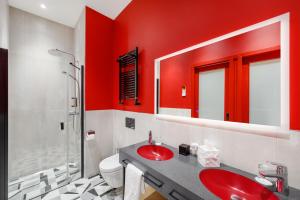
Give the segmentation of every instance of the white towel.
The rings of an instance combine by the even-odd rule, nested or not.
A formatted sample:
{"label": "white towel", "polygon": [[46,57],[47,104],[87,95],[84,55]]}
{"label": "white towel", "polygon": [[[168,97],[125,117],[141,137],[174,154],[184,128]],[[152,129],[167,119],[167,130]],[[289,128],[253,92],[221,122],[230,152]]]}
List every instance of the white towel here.
{"label": "white towel", "polygon": [[125,195],[124,200],[139,200],[141,195],[141,191],[143,182],[143,176],[142,178],[143,172],[137,168],[133,165],[129,163],[126,168],[125,185]]}

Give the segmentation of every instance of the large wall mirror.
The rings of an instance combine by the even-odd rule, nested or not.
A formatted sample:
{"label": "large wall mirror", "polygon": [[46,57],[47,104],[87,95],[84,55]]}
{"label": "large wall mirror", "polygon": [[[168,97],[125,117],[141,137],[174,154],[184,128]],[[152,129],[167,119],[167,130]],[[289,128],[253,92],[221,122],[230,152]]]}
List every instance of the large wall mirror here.
{"label": "large wall mirror", "polygon": [[[277,130],[288,130],[289,124],[289,51],[289,15],[285,14],[231,33],[160,58],[155,61],[156,68],[156,114],[173,119],[176,117],[187,118],[200,119],[199,123],[208,122],[233,122],[241,124],[260,125],[256,127],[272,128],[276,127]],[[254,126],[247,126],[253,128]]]}

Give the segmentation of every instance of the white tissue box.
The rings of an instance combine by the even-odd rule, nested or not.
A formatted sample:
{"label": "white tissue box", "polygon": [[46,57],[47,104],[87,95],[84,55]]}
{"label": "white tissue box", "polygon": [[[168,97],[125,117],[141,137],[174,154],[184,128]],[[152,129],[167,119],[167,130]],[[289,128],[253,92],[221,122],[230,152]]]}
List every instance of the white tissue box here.
{"label": "white tissue box", "polygon": [[220,167],[220,162],[219,151],[216,147],[208,145],[201,145],[203,146],[199,146],[197,153],[198,161],[202,166],[207,167]]}
{"label": "white tissue box", "polygon": [[198,159],[198,162],[204,167],[220,167],[220,160],[216,159],[200,159],[202,158]]}

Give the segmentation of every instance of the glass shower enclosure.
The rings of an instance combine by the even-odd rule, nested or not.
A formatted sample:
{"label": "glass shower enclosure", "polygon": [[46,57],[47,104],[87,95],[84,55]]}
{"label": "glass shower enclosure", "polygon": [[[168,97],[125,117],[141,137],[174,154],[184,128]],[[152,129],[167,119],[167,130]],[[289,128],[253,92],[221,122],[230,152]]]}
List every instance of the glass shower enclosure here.
{"label": "glass shower enclosure", "polygon": [[[44,64],[43,73],[35,73],[33,69],[29,67],[23,70],[21,66],[17,65],[10,70],[12,80],[10,91],[14,93],[14,97],[18,96],[22,99],[15,98],[11,99],[9,141],[9,187],[8,192],[9,200],[22,199],[34,199],[35,197],[42,196],[53,190],[66,185],[75,180],[81,178],[81,101],[80,69],[75,57],[70,53],[57,49],[51,49],[47,51],[50,62]],[[32,74],[22,76],[25,71]],[[26,90],[19,89],[26,86]],[[28,95],[25,91],[29,93],[35,95]],[[12,66],[16,65],[12,62]],[[12,58],[16,55],[11,55]]]}

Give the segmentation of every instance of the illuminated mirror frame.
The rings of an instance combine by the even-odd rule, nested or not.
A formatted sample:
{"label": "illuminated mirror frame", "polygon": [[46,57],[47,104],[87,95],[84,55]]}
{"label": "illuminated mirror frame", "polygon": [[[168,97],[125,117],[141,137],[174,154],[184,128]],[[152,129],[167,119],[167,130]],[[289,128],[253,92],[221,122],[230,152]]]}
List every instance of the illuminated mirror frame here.
{"label": "illuminated mirror frame", "polygon": [[[289,78],[290,64],[289,60],[290,44],[290,13],[284,14],[267,20],[241,29],[221,36],[195,45],[170,54],[156,59],[154,62],[155,68],[154,85],[155,83],[154,94],[155,110],[154,110],[156,119],[161,120],[180,123],[212,128],[221,129],[254,134],[280,138],[289,138],[290,120],[289,116],[290,114],[290,107]],[[281,64],[280,68],[281,72],[280,81],[280,90],[281,94],[280,101],[280,109],[281,117],[280,126],[275,126],[252,124],[236,122],[221,121],[215,120],[177,116],[161,114],[158,113],[159,109],[159,96],[158,92],[159,90],[157,80],[160,79],[160,62],[169,58],[183,54],[205,46],[209,45],[246,33],[279,22],[280,24],[280,58]]]}

